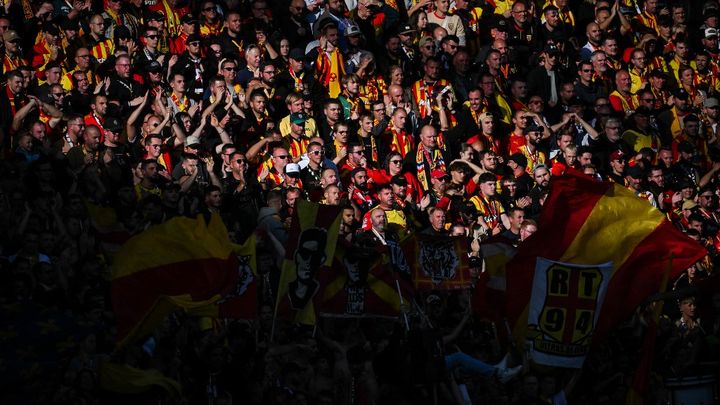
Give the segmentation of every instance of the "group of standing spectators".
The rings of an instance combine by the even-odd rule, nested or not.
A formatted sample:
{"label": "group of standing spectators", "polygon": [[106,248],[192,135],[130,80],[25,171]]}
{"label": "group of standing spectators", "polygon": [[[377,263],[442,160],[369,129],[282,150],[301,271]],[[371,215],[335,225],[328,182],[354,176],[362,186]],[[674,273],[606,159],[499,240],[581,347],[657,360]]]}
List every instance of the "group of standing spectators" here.
{"label": "group of standing spectators", "polygon": [[[404,233],[468,237],[468,254],[478,256],[481,243],[497,235],[517,245],[532,234],[554,178],[570,171],[623,185],[667,215],[678,228],[707,247],[709,256],[672,282],[678,291],[712,275],[720,250],[720,65],[718,44],[720,8],[718,1],[498,0],[7,0],[1,2],[0,179],[0,300],[4,306],[33,305],[72,316],[93,329],[61,360],[34,373],[17,374],[25,383],[4,388],[12,403],[97,403],[112,396],[102,389],[99,376],[102,362],[112,360],[142,369],[153,368],[182,383],[184,396],[175,399],[155,389],[141,395],[171,403],[248,404],[563,403],[572,394],[578,403],[619,403],[625,398],[641,338],[638,319],[589,357],[583,374],[528,370],[511,384],[495,372],[473,373],[436,358],[439,345],[446,358],[461,351],[492,364],[503,359],[496,326],[473,315],[468,295],[456,293],[419,294],[417,308],[408,310],[412,334],[396,321],[367,319],[324,319],[311,331],[288,325],[271,333],[279,268],[274,245],[287,243],[290,222],[298,199],[342,207],[341,235],[349,244],[381,244]],[[114,353],[109,275],[114,251],[123,240],[174,217],[219,214],[237,244],[258,233],[260,299],[257,321],[222,320],[207,326],[184,314],[175,314],[147,340]],[[708,324],[698,321],[690,294],[668,307],[667,344],[658,354],[673,374],[710,355],[717,361],[720,305],[716,295]],[[665,395],[656,385],[652,395]]]}

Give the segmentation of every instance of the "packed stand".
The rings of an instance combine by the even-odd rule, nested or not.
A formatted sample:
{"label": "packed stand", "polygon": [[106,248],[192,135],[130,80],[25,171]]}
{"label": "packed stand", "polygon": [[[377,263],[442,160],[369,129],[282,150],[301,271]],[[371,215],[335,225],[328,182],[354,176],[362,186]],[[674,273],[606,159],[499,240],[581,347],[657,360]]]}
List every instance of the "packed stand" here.
{"label": "packed stand", "polygon": [[[272,327],[279,266],[274,244],[284,245],[297,199],[343,207],[341,234],[349,243],[370,244],[405,233],[469,236],[468,252],[477,257],[480,244],[498,234],[518,245],[532,233],[554,177],[572,171],[623,185],[665,214],[678,228],[707,247],[708,256],[673,283],[678,291],[712,275],[720,247],[720,149],[717,143],[720,117],[719,2],[566,1],[369,0],[211,1],[159,0],[51,1],[5,0],[0,15],[2,78],[0,112],[3,311],[21,323],[17,307],[61,337],[55,350],[28,349],[5,364],[22,370],[6,380],[7,403],[96,403],[115,396],[99,386],[99,364],[111,360],[143,369],[154,368],[183,385],[179,398],[159,388],[137,396],[172,403],[252,404],[557,403],[617,403],[625,399],[642,339],[643,311],[589,358],[582,374],[525,369],[521,378],[506,377],[499,328],[473,313],[466,293],[423,294],[407,312],[410,329],[426,333],[405,333],[405,321],[322,319],[316,328]],[[256,321],[223,320],[206,325],[178,312],[148,339],[115,352],[109,290],[113,254],[124,240],[172,217],[221,214],[232,240],[242,244],[252,233],[263,235],[258,248],[261,291]],[[691,298],[667,307],[656,357],[662,375],[675,376],[701,360],[719,360],[720,304],[717,293],[701,325]],[[664,396],[661,382],[652,384],[654,397]],[[474,359],[482,359],[486,368],[473,369]]]}

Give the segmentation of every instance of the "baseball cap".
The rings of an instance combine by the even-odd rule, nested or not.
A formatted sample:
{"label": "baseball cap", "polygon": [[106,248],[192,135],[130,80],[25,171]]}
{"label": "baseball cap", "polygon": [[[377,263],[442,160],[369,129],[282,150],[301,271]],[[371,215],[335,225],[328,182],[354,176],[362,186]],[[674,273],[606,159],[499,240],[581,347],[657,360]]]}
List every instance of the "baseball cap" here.
{"label": "baseball cap", "polygon": [[291,123],[298,125],[304,125],[304,122],[305,124],[307,118],[306,115],[301,112],[296,112],[298,113],[294,113],[290,114],[290,119]]}
{"label": "baseball cap", "polygon": [[186,138],[185,142],[185,146],[187,147],[198,148],[201,146],[199,137],[191,135]]}
{"label": "baseball cap", "polygon": [[288,57],[297,61],[299,61],[304,60],[305,56],[305,54],[302,49],[298,48],[294,48],[292,49],[291,49],[288,55]]}
{"label": "baseball cap", "polygon": [[704,36],[705,38],[716,37],[718,36],[718,30],[715,28],[706,28],[704,31]]}
{"label": "baseball cap", "polygon": [[194,33],[189,35],[186,40],[186,43],[197,42],[201,41],[201,38],[199,34]]}
{"label": "baseball cap", "polygon": [[509,28],[508,25],[507,21],[501,18],[499,18],[494,21],[490,23],[490,29],[494,28],[499,31],[506,32],[507,32]]}
{"label": "baseball cap", "polygon": [[198,19],[190,13],[186,13],[188,14],[184,14],[181,19],[181,22],[187,24],[193,24],[198,22]]}
{"label": "baseball cap", "polygon": [[108,130],[114,132],[119,132],[122,130],[122,126],[120,121],[118,118],[114,117],[108,117],[103,124],[103,129]]}
{"label": "baseball cap", "polygon": [[687,200],[683,202],[682,206],[682,210],[690,210],[698,206],[699,205],[692,200]]}
{"label": "baseball cap", "polygon": [[421,38],[419,42],[419,47],[422,47],[428,44],[433,44],[434,46],[434,42],[433,38],[427,36],[422,38]]}
{"label": "baseball cap", "polygon": [[638,165],[634,165],[629,167],[625,169],[625,175],[631,177],[635,179],[642,179],[644,174],[644,170]]}
{"label": "baseball cap", "polygon": [[431,177],[436,179],[440,179],[448,177],[448,175],[444,170],[438,169],[434,169],[431,173]]}
{"label": "baseball cap", "polygon": [[609,156],[609,161],[620,160],[624,160],[625,158],[624,154],[623,152],[619,150],[614,150]]}
{"label": "baseball cap", "polygon": [[354,24],[351,24],[346,27],[345,31],[345,35],[346,37],[353,36],[358,36],[362,34],[358,26]]}
{"label": "baseball cap", "polygon": [[399,28],[398,33],[401,34],[407,34],[417,31],[409,24],[405,24]]}
{"label": "baseball cap", "polygon": [[523,134],[527,134],[531,132],[541,132],[542,130],[542,128],[533,121],[527,125],[523,130]]}
{"label": "baseball cap", "polygon": [[406,178],[402,175],[398,174],[398,175],[393,176],[390,182],[392,184],[400,186],[407,186],[408,182]]}
{"label": "baseball cap", "polygon": [[689,99],[689,95],[687,91],[683,88],[678,88],[673,92],[673,96],[678,99],[684,100],[688,100]]}
{"label": "baseball cap", "polygon": [[713,97],[709,97],[705,99],[703,103],[703,107],[708,108],[710,108],[720,106],[720,103],[717,98]]}
{"label": "baseball cap", "polygon": [[667,79],[667,75],[665,71],[659,68],[658,68],[651,70],[650,75],[652,77],[656,77],[663,78]]}
{"label": "baseball cap", "polygon": [[3,40],[7,42],[10,42],[17,39],[20,39],[20,37],[16,31],[12,30],[9,30],[4,33],[3,34]]}
{"label": "baseball cap", "polygon": [[528,162],[526,157],[521,153],[517,152],[508,157],[508,161],[512,161],[516,163],[518,166],[523,167],[527,167]]}
{"label": "baseball cap", "polygon": [[156,61],[153,60],[147,65],[146,70],[148,72],[157,73],[162,71],[162,67],[160,63]]}
{"label": "baseball cap", "polygon": [[300,172],[300,167],[298,164],[294,163],[288,163],[285,167],[285,173],[294,177],[299,176]]}

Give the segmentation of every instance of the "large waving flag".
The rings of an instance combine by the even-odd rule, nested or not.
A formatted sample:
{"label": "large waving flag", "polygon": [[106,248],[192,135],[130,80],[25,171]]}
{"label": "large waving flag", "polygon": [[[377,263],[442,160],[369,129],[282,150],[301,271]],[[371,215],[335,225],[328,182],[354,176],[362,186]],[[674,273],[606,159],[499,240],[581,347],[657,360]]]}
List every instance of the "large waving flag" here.
{"label": "large waving flag", "polygon": [[238,268],[238,259],[235,254],[226,229],[219,215],[213,214],[207,224],[202,215],[196,218],[176,217],[162,224],[150,228],[129,240],[116,255],[113,267],[112,292],[113,307],[117,318],[119,346],[135,337],[140,337],[152,331],[168,314],[177,309],[194,310],[216,303],[237,288],[239,275]]}
{"label": "large waving flag", "polygon": [[466,238],[458,237],[431,237],[420,234],[415,234],[403,240],[401,244],[405,259],[410,268],[415,289],[420,290],[427,290],[432,289],[447,290],[466,289],[471,287],[472,281],[469,268],[468,249],[468,242]]}
{"label": "large waving flag", "polygon": [[[515,338],[525,341],[528,322],[529,304],[538,257],[570,264],[593,265],[612,262],[612,269],[605,300],[595,329],[588,332],[595,343],[604,337],[612,327],[628,318],[645,298],[658,291],[669,256],[673,256],[671,277],[675,277],[706,254],[705,249],[672,226],[661,212],[623,187],[611,182],[596,182],[581,175],[569,174],[552,180],[551,191],[542,211],[537,232],[521,244],[517,254],[507,265],[507,314],[514,327]],[[577,321],[582,309],[572,303],[578,297],[581,278],[571,275],[564,293],[568,303],[564,310],[573,312]],[[584,325],[569,324],[570,316],[555,320],[563,336],[576,335]],[[564,328],[571,328],[570,332],[564,334]]]}
{"label": "large waving flag", "polygon": [[328,316],[357,317],[398,317],[401,312],[401,305],[411,299],[413,295],[411,284],[394,269],[388,247],[384,246],[378,250],[351,245],[343,240],[339,240],[331,270],[322,274],[320,297],[318,305],[318,310],[321,315]]}
{"label": "large waving flag", "polygon": [[476,287],[473,291],[473,310],[484,318],[495,322],[499,324],[503,322],[505,301],[506,281],[506,264],[516,255],[517,248],[512,241],[502,236],[497,235],[480,244],[480,257],[482,261],[482,269],[477,282]]}
{"label": "large waving flag", "polygon": [[340,207],[317,204],[298,199],[293,217],[279,282],[275,312],[275,316],[305,325],[314,325],[316,321],[316,309],[315,304],[321,285],[322,273],[329,271],[334,257],[338,238],[340,222]]}

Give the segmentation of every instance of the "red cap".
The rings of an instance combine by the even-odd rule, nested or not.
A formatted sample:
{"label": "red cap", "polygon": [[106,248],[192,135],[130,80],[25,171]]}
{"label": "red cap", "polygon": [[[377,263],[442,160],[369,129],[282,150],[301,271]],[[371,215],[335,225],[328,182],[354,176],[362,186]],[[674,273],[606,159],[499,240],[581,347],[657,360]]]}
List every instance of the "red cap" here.
{"label": "red cap", "polygon": [[434,169],[431,173],[431,177],[437,179],[443,178],[448,176],[448,175],[444,170],[438,169]]}
{"label": "red cap", "polygon": [[609,157],[609,161],[618,160],[622,160],[624,159],[624,155],[621,150],[616,150],[612,152]]}

